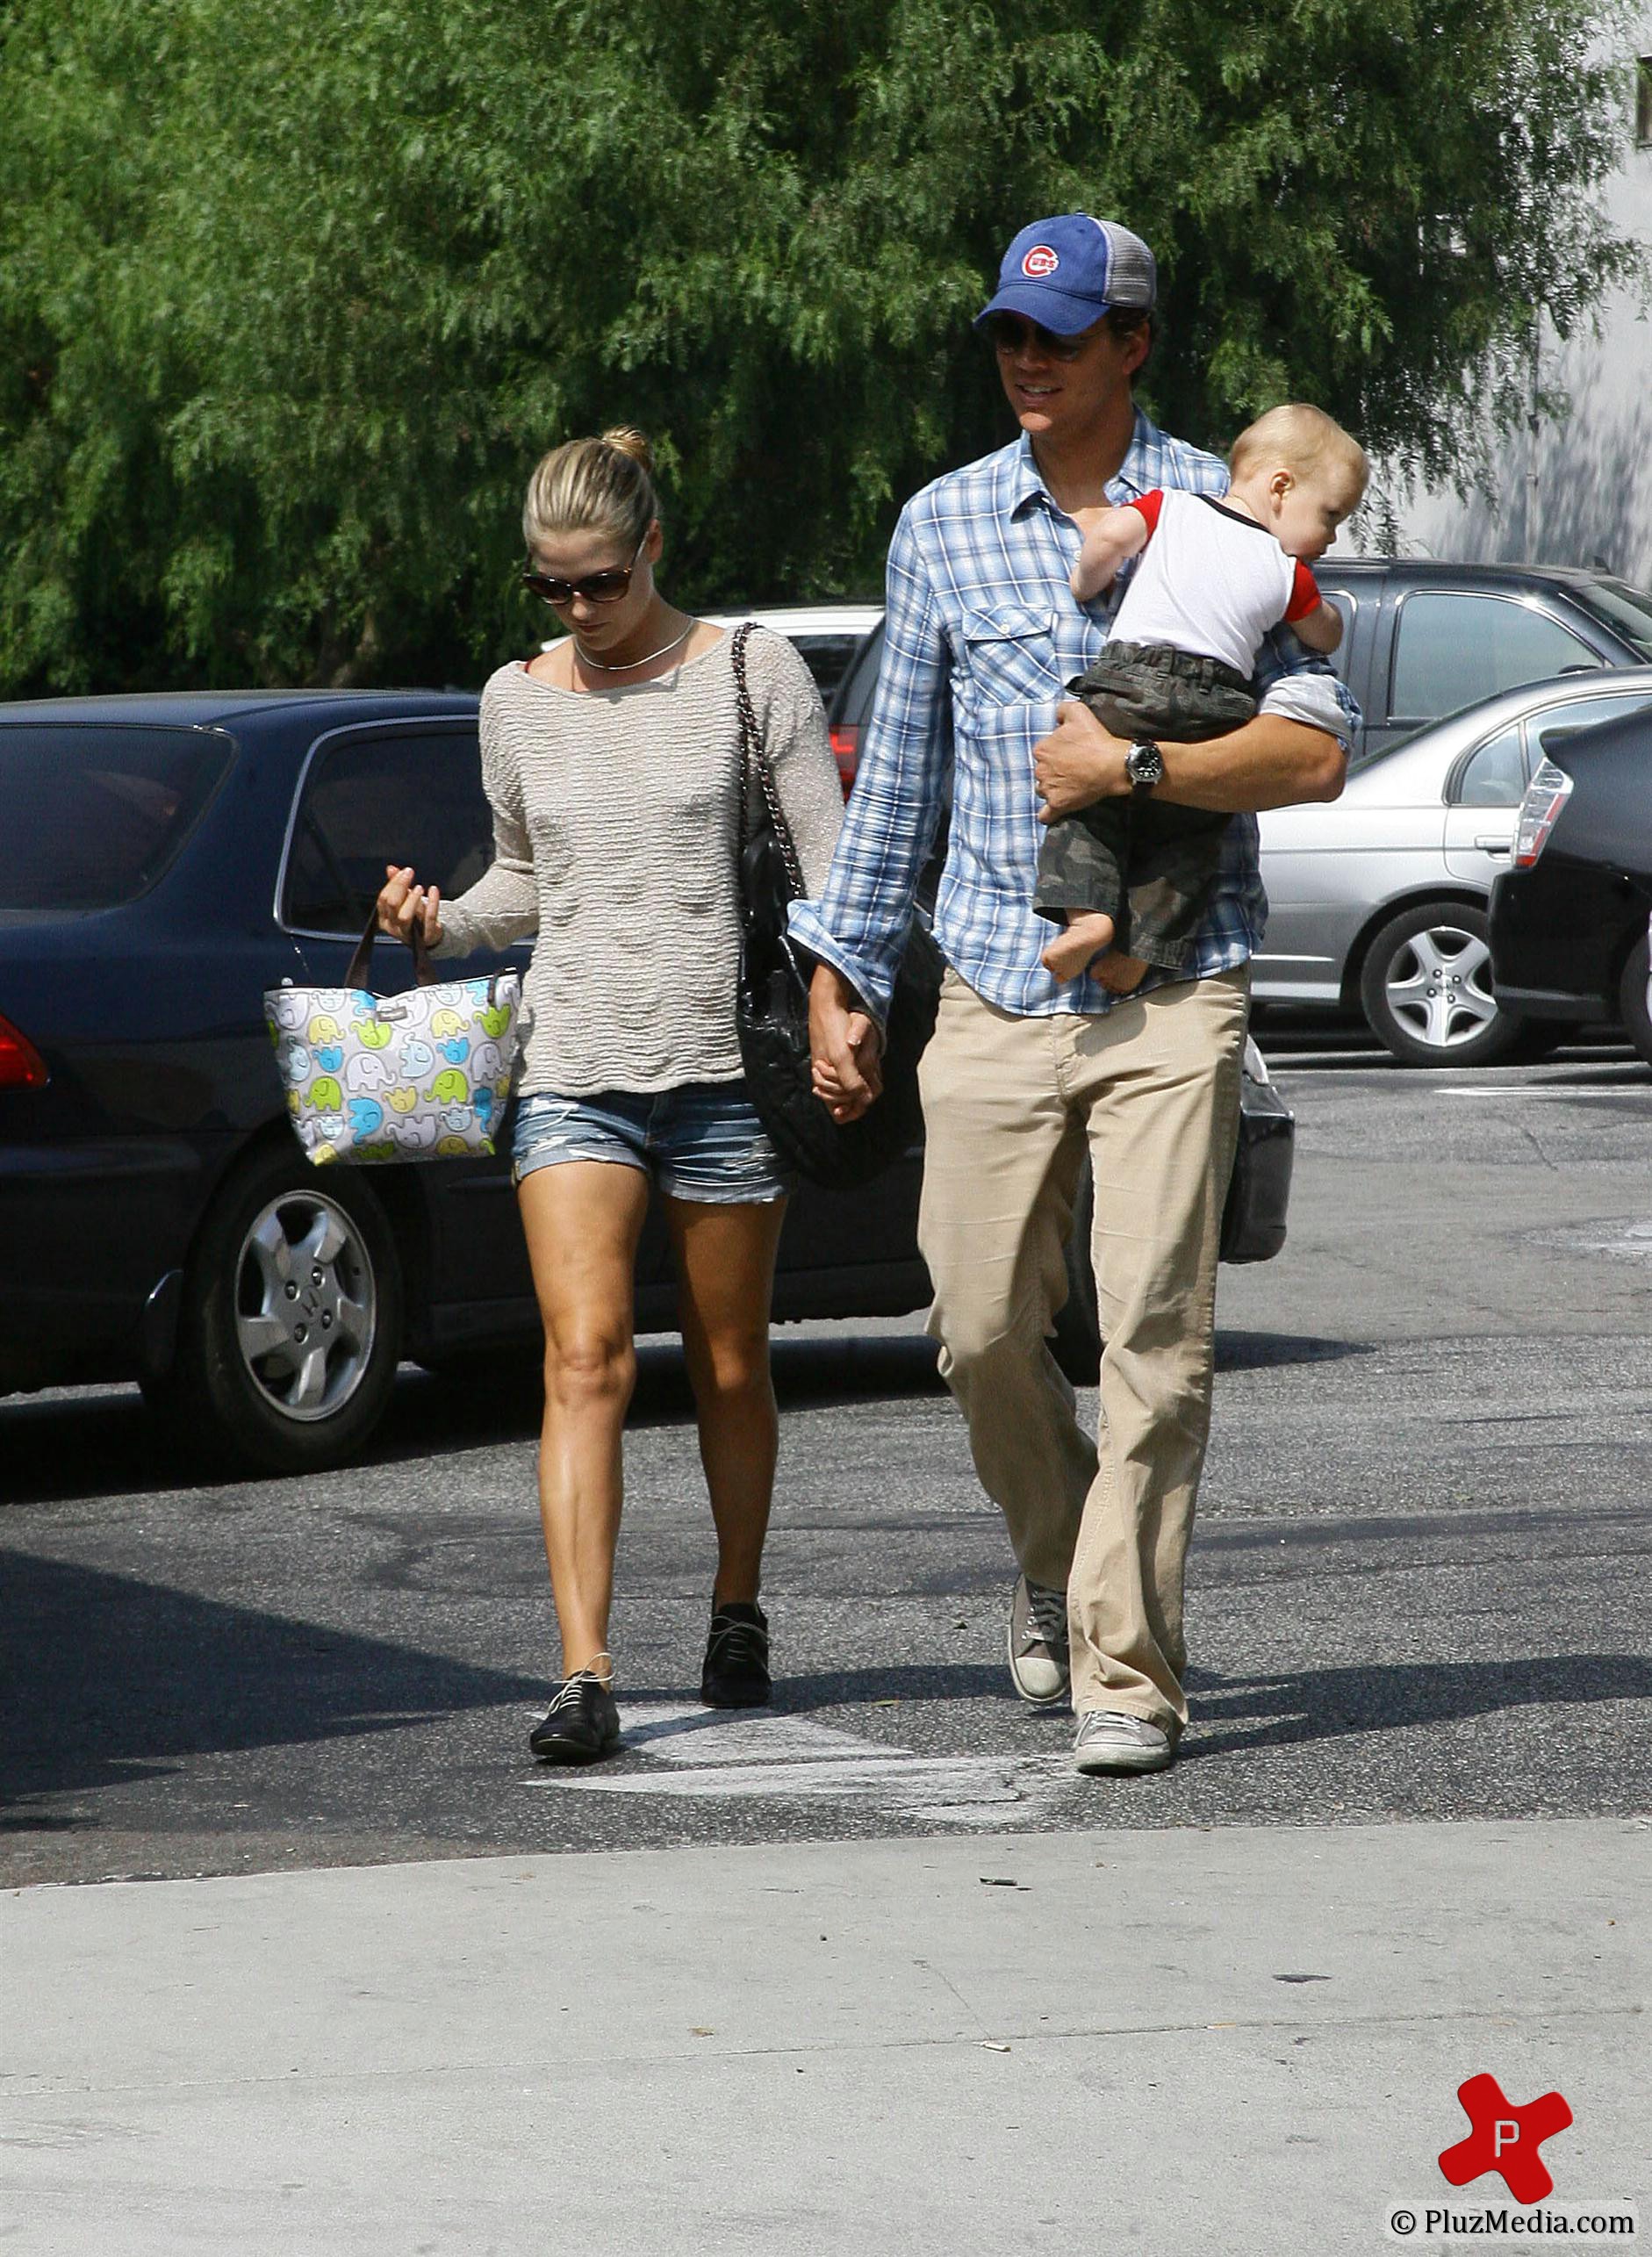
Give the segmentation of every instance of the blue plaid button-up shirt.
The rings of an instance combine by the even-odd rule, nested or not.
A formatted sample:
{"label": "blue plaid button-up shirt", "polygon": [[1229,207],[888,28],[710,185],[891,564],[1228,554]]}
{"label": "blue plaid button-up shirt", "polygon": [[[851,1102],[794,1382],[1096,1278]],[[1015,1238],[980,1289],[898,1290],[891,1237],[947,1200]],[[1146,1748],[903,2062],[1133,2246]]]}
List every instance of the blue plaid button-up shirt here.
{"label": "blue plaid button-up shirt", "polygon": [[[1106,1011],[1117,999],[1088,978],[1058,985],[1038,960],[1052,928],[1031,907],[1040,837],[1031,751],[1052,730],[1067,685],[1100,653],[1120,587],[1081,607],[1067,585],[1082,539],[1077,524],[1049,496],[1024,435],[1005,449],[932,482],[902,510],[887,558],[886,640],[877,691],[839,843],[820,900],[793,904],[790,929],[808,952],[836,967],[880,1017],[886,1011],[921,874],[952,785],[950,838],[934,928],[945,957],[977,994],[1018,1016]],[[1266,918],[1255,816],[1241,813],[1230,820],[1209,908],[1195,938],[1197,977],[1235,968],[1260,946]],[[1266,642],[1257,667],[1263,707],[1351,740],[1358,708],[1325,665],[1286,633]],[[1131,443],[1107,498],[1117,506],[1160,487],[1222,495],[1229,476],[1221,461],[1160,432],[1138,412]]]}

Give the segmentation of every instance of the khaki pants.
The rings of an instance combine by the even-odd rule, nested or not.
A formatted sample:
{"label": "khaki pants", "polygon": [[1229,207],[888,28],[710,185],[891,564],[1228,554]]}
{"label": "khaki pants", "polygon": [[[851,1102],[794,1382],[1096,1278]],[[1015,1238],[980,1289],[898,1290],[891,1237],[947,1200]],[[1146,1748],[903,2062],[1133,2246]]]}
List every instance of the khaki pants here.
{"label": "khaki pants", "polygon": [[[1209,1428],[1218,1233],[1238,1131],[1240,1062],[1249,998],[1246,970],[1156,988],[1099,1016],[1019,1017],[987,1003],[949,968],[921,1075],[927,1149],[918,1236],[936,1289],[929,1330],[941,1341],[941,1369],[965,1416],[979,1477],[1004,1513],[1019,1565],[1032,1581],[1068,1591],[1074,1710],[1124,1710],[1176,1734],[1186,1719],[1182,1602],[1185,1559]],[[1097,1443],[1078,1426],[1074,1393],[1051,1355],[1046,1337],[1067,1290],[1063,1254],[1086,1141],[1095,1183],[1094,1258],[1103,1341]]]}

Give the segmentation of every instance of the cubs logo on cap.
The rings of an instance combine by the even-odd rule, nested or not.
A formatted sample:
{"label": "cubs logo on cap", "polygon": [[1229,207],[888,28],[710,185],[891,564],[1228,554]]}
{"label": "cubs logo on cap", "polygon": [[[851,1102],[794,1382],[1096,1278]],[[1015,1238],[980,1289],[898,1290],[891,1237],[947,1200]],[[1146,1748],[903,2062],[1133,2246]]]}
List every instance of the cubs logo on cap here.
{"label": "cubs logo on cap", "polygon": [[1142,240],[1120,225],[1082,213],[1068,213],[1041,219],[1021,230],[1009,246],[1000,267],[996,292],[977,320],[997,312],[1015,312],[1058,334],[1074,336],[1093,327],[1110,307],[1151,311],[1156,298],[1156,270],[1153,254]]}

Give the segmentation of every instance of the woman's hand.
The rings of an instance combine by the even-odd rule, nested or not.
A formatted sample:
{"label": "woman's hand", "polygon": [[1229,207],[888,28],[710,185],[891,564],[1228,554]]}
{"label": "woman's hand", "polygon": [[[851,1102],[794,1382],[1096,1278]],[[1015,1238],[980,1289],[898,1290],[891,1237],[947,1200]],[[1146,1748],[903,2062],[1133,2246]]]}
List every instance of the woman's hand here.
{"label": "woman's hand", "polygon": [[443,936],[439,913],[441,898],[439,888],[422,888],[415,881],[413,868],[387,866],[387,881],[377,901],[377,919],[378,931],[411,946],[417,925],[427,947],[435,948]]}
{"label": "woman's hand", "polygon": [[860,1117],[882,1092],[881,1033],[875,1022],[865,1010],[853,989],[831,966],[818,964],[811,979],[809,1013],[814,1092],[840,1125]]}

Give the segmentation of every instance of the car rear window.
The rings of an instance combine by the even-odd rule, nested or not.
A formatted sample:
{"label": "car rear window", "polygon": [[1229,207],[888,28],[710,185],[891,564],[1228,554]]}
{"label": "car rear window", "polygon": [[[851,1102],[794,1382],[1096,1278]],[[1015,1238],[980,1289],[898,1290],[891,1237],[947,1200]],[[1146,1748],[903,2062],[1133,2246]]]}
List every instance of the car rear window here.
{"label": "car rear window", "polygon": [[861,637],[851,631],[837,633],[798,632],[791,637],[812,673],[823,702],[829,706],[858,647]]}
{"label": "car rear window", "polygon": [[1630,643],[1643,657],[1652,660],[1652,597],[1624,582],[1604,579],[1582,584],[1577,592],[1583,605]]}
{"label": "car rear window", "polygon": [[1533,717],[1527,724],[1533,740],[1534,761],[1547,756],[1555,743],[1564,742],[1589,730],[1642,709],[1652,703],[1652,698],[1645,692],[1572,701]]}
{"label": "car rear window", "polygon": [[172,862],[226,773],[234,752],[231,739],[217,730],[123,725],[22,722],[0,726],[0,913],[93,913],[137,898],[151,888]]}

